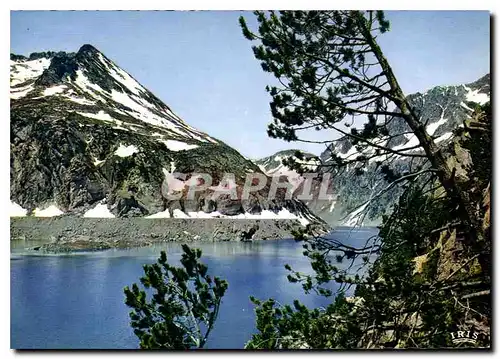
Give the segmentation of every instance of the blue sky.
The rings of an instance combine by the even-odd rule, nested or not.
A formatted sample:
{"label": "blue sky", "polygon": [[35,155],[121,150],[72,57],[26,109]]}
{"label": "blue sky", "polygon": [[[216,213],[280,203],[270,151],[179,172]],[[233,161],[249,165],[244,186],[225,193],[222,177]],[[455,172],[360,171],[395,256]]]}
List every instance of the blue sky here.
{"label": "blue sky", "polygon": [[[299,148],[320,154],[322,146],[286,142],[268,138],[266,131],[271,118],[265,86],[271,82],[270,75],[262,71],[251,50],[251,43],[242,37],[237,18],[242,14],[251,20],[254,15],[248,12],[226,11],[194,12],[106,11],[23,11],[11,13],[11,52],[25,55],[37,51],[77,51],[82,44],[89,43],[95,46],[166,103],[189,124],[231,145],[244,155],[253,158],[264,157],[282,149]],[[390,62],[404,91],[408,93],[423,91],[434,86],[472,82],[490,71],[490,13],[482,11],[398,11],[385,13],[391,23],[391,31],[379,38],[379,42]]]}

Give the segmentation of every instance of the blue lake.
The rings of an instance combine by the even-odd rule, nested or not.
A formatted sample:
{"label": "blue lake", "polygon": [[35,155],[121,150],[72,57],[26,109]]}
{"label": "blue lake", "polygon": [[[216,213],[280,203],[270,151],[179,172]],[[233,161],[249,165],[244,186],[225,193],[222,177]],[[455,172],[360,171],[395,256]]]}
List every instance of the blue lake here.
{"label": "blue lake", "polygon": [[[24,248],[29,244],[21,243],[11,243],[11,349],[138,349],[138,342],[129,325],[129,309],[124,303],[123,287],[139,281],[143,273],[142,264],[155,262],[161,250],[165,250],[169,259],[176,263],[180,257],[182,246],[178,243],[159,244],[150,247],[66,255],[32,255]],[[304,293],[300,285],[287,282],[284,265],[288,263],[297,271],[311,272],[309,261],[303,254],[302,244],[293,240],[199,243],[189,245],[203,249],[202,261],[208,265],[210,274],[219,276],[229,281],[229,288],[223,299],[219,317],[207,343],[207,348],[228,349],[241,349],[255,331],[254,305],[249,300],[250,294],[261,299],[273,298],[283,304],[290,304],[297,298],[310,307],[325,306],[333,300]],[[355,231],[340,229],[330,236],[349,245],[362,245],[366,239],[377,232],[373,228]]]}

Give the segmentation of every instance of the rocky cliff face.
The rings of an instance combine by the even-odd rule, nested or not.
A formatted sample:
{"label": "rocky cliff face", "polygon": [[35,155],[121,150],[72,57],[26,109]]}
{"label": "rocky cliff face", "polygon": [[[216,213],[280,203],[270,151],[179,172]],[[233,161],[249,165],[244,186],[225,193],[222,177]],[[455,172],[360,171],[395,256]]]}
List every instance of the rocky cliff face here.
{"label": "rocky cliff face", "polygon": [[[318,179],[328,173],[332,178],[329,185],[330,190],[333,194],[330,199],[315,199],[307,202],[310,209],[332,225],[378,225],[382,215],[390,212],[400,193],[398,185],[383,193],[389,183],[384,178],[380,164],[388,159],[383,156],[377,157],[373,148],[363,149],[352,144],[348,138],[343,138],[333,144],[319,156],[321,165],[318,169]],[[430,135],[442,146],[447,146],[454,136],[453,131],[462,125],[465,120],[469,119],[473,111],[473,103],[484,104],[490,100],[490,76],[489,74],[470,84],[451,86],[438,86],[424,93],[416,93],[408,96]],[[415,137],[410,130],[402,118],[394,118],[388,126],[388,134],[373,141],[395,150],[416,153],[421,150]],[[390,158],[390,168],[402,174],[417,166],[426,166],[423,161],[395,155]],[[361,163],[348,165],[342,172],[332,170],[330,164],[334,164],[334,155],[349,160],[368,158]],[[318,191],[318,180],[312,186]]]}
{"label": "rocky cliff face", "polygon": [[[222,142],[188,125],[164,103],[113,62],[91,45],[84,45],[75,53],[56,52],[34,53],[29,56],[11,55],[10,65],[11,105],[11,204],[18,214],[47,216],[65,214],[102,217],[134,217],[138,216],[179,217],[238,216],[245,218],[268,213],[270,218],[280,217],[316,219],[300,201],[286,199],[279,190],[276,198],[268,199],[269,185],[251,194],[247,200],[231,199],[225,194],[212,201],[210,189],[196,192],[194,200],[188,200],[183,185],[193,173],[208,173],[213,179],[212,185],[216,187],[227,173],[233,173],[236,186],[243,185],[247,173],[260,172],[259,167]],[[164,194],[178,191],[181,195],[178,200],[168,199]],[[188,174],[185,179],[175,178],[174,173]]]}

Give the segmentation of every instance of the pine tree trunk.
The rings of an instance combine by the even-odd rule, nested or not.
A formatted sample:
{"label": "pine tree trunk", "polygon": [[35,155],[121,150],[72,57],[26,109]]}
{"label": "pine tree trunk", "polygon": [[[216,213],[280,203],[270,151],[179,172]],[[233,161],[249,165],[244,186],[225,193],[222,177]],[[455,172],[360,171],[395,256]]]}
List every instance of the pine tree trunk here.
{"label": "pine tree trunk", "polygon": [[437,170],[437,174],[441,184],[452,202],[457,205],[458,213],[459,217],[470,230],[469,233],[471,245],[475,247],[480,243],[483,243],[482,227],[480,221],[477,217],[474,204],[471,201],[467,193],[460,188],[460,178],[455,177],[455,169],[450,168],[441,150],[427,133],[425,128],[412,107],[408,102],[387,60],[367,25],[367,21],[363,14],[356,12],[355,17],[363,35],[377,59],[388,81],[390,88],[388,97],[392,100],[399,109],[402,117],[406,122],[417,138],[433,168]]}

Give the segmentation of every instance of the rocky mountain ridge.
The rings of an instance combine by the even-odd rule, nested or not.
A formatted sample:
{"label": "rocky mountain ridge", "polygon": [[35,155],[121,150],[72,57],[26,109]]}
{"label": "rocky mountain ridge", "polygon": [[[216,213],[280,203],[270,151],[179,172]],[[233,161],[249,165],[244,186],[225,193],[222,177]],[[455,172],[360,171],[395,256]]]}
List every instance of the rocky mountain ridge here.
{"label": "rocky mountain ridge", "polygon": [[[321,165],[317,167],[319,176],[329,173],[331,177],[329,187],[333,194],[330,199],[315,199],[307,202],[310,209],[331,225],[376,225],[380,223],[381,216],[389,212],[399,196],[399,188],[396,186],[382,195],[377,195],[388,186],[377,162],[382,163],[387,160],[387,156],[378,156],[373,148],[363,148],[352,144],[348,137],[344,137],[329,146],[319,157]],[[452,86],[437,86],[425,92],[408,95],[409,100],[415,108],[426,128],[429,135],[433,136],[435,142],[446,148],[454,136],[453,131],[462,125],[472,115],[474,103],[483,104],[490,100],[490,75],[488,74],[472,83]],[[417,138],[410,131],[404,120],[400,118],[394,118],[388,125],[388,134],[374,140],[374,142],[392,149],[409,153],[415,153],[419,151]],[[394,154],[390,159],[391,167],[402,173],[409,170],[417,162]],[[331,170],[337,156],[346,161],[364,157],[363,163],[347,165],[344,171]],[[314,182],[313,186],[318,192],[319,182]],[[288,167],[284,166],[281,171],[293,171]],[[255,162],[258,164],[265,159]],[[297,176],[296,171],[292,178]]]}
{"label": "rocky mountain ridge", "polygon": [[[190,126],[180,118],[163,102],[93,46],[84,44],[76,53],[56,52],[34,53],[27,57],[11,54],[11,176],[11,210],[17,215],[51,216],[64,215],[95,217],[209,218],[214,217],[299,219],[304,224],[318,220],[303,203],[294,199],[287,199],[279,190],[275,198],[268,198],[269,183],[263,189],[250,193],[249,199],[232,199],[225,194],[213,201],[209,189],[197,192],[193,200],[187,199],[185,189],[176,187],[179,183],[183,186],[193,173],[207,173],[212,177],[214,186],[220,184],[226,172],[234,174],[236,185],[243,186],[247,172],[261,172],[259,167],[219,140]],[[165,191],[182,195],[174,200],[165,197]],[[184,179],[177,178],[176,173],[188,174]]]}
{"label": "rocky mountain ridge", "polygon": [[[295,194],[297,190],[305,180],[304,176],[286,165],[282,161],[292,159],[300,164],[309,172],[315,172],[320,162],[319,158],[316,155],[298,150],[293,149],[291,150],[286,150],[280,151],[271,156],[256,160],[254,162],[262,171],[264,173],[269,176],[283,176],[288,182],[292,184],[292,190]],[[298,152],[300,159],[296,156]]]}

